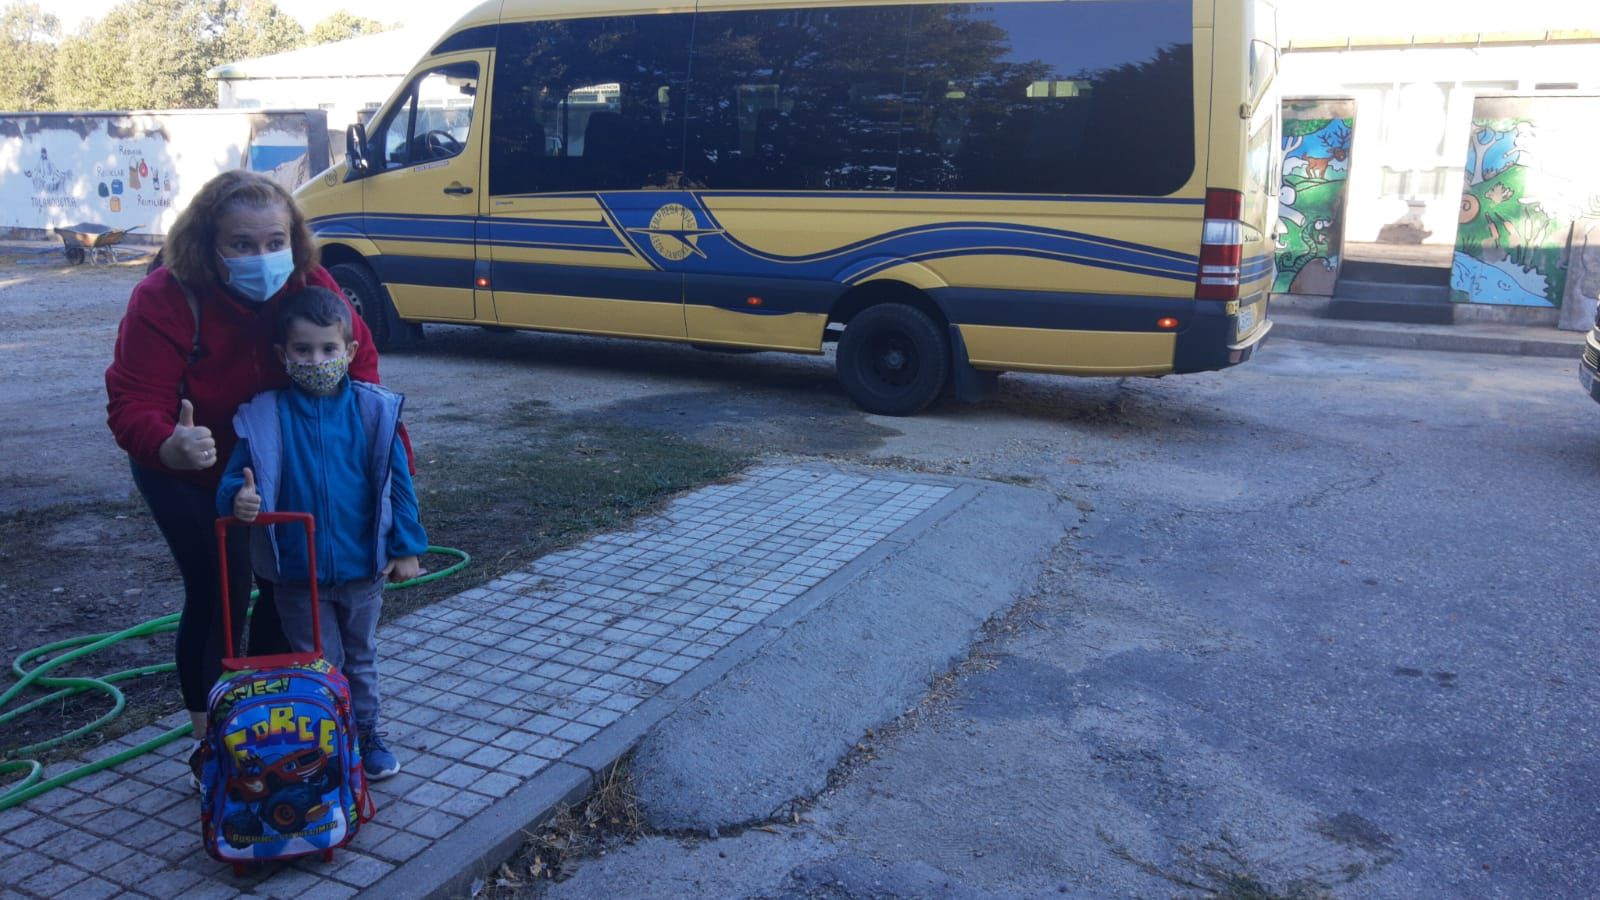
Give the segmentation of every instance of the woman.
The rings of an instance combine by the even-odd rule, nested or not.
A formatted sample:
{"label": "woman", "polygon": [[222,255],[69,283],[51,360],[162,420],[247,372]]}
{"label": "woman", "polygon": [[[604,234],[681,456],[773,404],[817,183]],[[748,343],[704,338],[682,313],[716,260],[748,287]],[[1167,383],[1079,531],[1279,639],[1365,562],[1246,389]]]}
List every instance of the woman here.
{"label": "woman", "polygon": [[[134,481],[170,548],[184,582],[185,598],[176,640],[177,673],[197,739],[204,734],[208,692],[220,674],[223,645],[214,526],[216,487],[236,440],[231,421],[237,408],[260,391],[288,386],[288,378],[271,345],[279,298],[309,284],[339,290],[321,265],[303,216],[282,186],[259,174],[231,170],[208,181],[174,223],[162,252],[164,263],[135,286],[119,330],[113,362],[106,372],[109,424],[119,446],[129,454]],[[227,542],[235,646],[241,636],[251,576],[246,529],[234,529]],[[250,653],[279,652],[288,649],[271,602],[271,585],[264,582],[251,631]],[[353,316],[358,350],[348,369],[352,378],[374,383],[379,381],[377,359],[370,333],[359,316]],[[198,785],[198,740],[189,762]]]}

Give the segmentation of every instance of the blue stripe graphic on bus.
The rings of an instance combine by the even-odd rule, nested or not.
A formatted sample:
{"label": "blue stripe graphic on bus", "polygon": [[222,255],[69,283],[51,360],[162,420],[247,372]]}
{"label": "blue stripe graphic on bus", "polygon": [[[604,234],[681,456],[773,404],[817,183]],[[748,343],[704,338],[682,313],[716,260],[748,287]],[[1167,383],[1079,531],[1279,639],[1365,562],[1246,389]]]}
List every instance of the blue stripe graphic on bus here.
{"label": "blue stripe graphic on bus", "polygon": [[351,215],[339,215],[316,218],[307,221],[314,234],[320,236],[339,236],[366,237],[366,232],[362,215],[358,214]]}
{"label": "blue stripe graphic on bus", "polygon": [[1271,275],[1275,269],[1275,262],[1272,255],[1263,255],[1242,260],[1240,275],[1241,283],[1249,283]]}
{"label": "blue stripe graphic on bus", "polygon": [[789,256],[760,251],[737,240],[690,192],[656,192],[661,204],[651,209],[616,205],[605,195],[598,195],[603,210],[640,256],[658,268],[686,273],[721,273],[824,280],[852,283],[897,262],[974,255],[1011,255],[1048,259],[1178,280],[1193,280],[1198,259],[1183,253],[1066,231],[1001,223],[969,222],[945,223],[901,229],[821,252]]}
{"label": "blue stripe graphic on bus", "polygon": [[[1193,254],[1076,232],[996,222],[948,222],[903,228],[822,251],[786,256],[754,248],[731,235],[693,192],[651,191],[651,206],[637,206],[638,192],[592,195],[601,207],[602,218],[595,221],[388,214],[332,216],[313,220],[312,227],[320,236],[363,235],[374,239],[458,244],[475,242],[506,247],[636,255],[660,271],[688,274],[721,274],[856,283],[896,264],[978,255],[1035,258],[1181,281],[1193,281],[1199,261]],[[1247,259],[1240,272],[1246,282],[1260,277],[1273,266],[1271,256]]]}
{"label": "blue stripe graphic on bus", "polygon": [[605,222],[582,223],[557,220],[495,218],[487,220],[487,240],[494,245],[542,249],[562,249],[595,252],[626,253],[630,250],[618,237],[614,229]]}

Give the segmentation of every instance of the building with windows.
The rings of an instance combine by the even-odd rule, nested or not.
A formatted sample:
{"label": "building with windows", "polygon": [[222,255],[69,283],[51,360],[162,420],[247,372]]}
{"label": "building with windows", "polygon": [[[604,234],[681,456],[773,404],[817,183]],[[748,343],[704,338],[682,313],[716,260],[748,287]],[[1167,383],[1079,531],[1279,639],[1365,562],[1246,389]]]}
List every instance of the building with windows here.
{"label": "building with windows", "polygon": [[1533,29],[1334,35],[1317,32],[1288,38],[1281,67],[1281,85],[1284,96],[1352,98],[1355,105],[1349,172],[1349,194],[1345,234],[1348,241],[1454,244],[1468,154],[1468,138],[1475,99],[1491,94],[1544,95],[1600,94],[1600,30]]}
{"label": "building with windows", "polygon": [[207,75],[217,82],[217,107],[225,109],[322,109],[326,114],[335,158],[343,156],[343,133],[348,125],[362,120],[388,98],[420,57],[429,50],[444,25],[418,25],[226,64],[210,70]]}

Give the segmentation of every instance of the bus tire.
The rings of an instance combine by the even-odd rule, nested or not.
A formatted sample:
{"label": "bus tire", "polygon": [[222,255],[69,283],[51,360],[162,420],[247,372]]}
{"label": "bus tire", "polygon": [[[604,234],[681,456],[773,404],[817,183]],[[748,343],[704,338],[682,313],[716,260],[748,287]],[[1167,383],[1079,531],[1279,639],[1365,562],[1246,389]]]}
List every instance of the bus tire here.
{"label": "bus tire", "polygon": [[950,349],[943,328],[925,313],[909,305],[891,302],[868,307],[852,317],[839,340],[837,354],[837,375],[851,399],[864,410],[880,415],[907,416],[921,411],[941,395],[950,374]]}
{"label": "bus tire", "polygon": [[329,268],[329,272],[352,305],[368,326],[378,351],[387,351],[404,344],[411,333],[409,327],[400,320],[387,291],[369,267],[362,263],[340,263]]}

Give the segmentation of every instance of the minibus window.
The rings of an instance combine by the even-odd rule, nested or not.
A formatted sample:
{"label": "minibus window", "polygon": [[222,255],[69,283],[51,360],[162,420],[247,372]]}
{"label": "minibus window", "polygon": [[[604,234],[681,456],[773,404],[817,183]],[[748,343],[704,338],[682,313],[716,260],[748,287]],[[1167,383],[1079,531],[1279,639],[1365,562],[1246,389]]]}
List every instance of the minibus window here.
{"label": "minibus window", "polygon": [[687,112],[686,174],[692,183],[710,188],[893,190],[897,150],[908,11],[907,6],[795,9],[701,14],[696,22],[693,73]]}
{"label": "minibus window", "polygon": [[384,148],[380,167],[386,169],[400,168],[457,156],[464,148],[471,130],[479,66],[474,62],[459,62],[423,72],[408,86],[404,95],[369,139],[371,146]]}
{"label": "minibus window", "polygon": [[682,172],[681,86],[686,78],[690,17],[687,13],[506,24],[500,28],[492,102],[489,182],[492,195],[603,189],[614,190],[664,186]]}
{"label": "minibus window", "polygon": [[1246,118],[1256,114],[1260,102],[1276,79],[1278,67],[1278,29],[1276,8],[1268,3],[1256,2],[1247,7],[1250,18],[1248,29],[1250,40],[1248,47],[1248,99],[1246,105]]}
{"label": "minibus window", "polygon": [[775,190],[871,190],[1045,193],[1166,194],[1184,185],[1194,170],[1192,0],[1076,0],[1068,2],[859,6],[703,13],[696,19],[685,156],[686,178],[697,187]]}
{"label": "minibus window", "polygon": [[1248,109],[1253,113],[1276,77],[1277,65],[1277,51],[1269,43],[1257,40],[1250,43],[1249,72],[1250,85]]}
{"label": "minibus window", "polygon": [[1126,0],[1110,2],[1077,2],[964,4],[917,7],[910,28],[910,57],[898,180],[901,190],[936,191],[1163,195],[1184,185],[1195,169],[1191,0]]}

